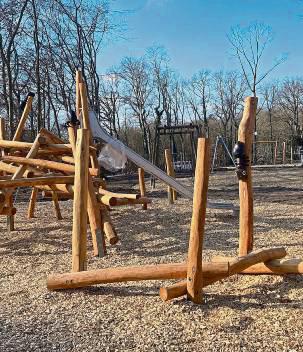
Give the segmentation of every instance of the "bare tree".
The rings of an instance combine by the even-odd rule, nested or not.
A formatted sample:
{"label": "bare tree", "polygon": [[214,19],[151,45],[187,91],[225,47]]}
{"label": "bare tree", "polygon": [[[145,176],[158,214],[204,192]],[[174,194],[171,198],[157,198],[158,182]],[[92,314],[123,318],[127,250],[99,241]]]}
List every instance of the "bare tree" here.
{"label": "bare tree", "polygon": [[204,132],[207,137],[209,133],[208,120],[210,110],[211,88],[211,72],[208,70],[202,70],[195,74],[192,78],[188,84],[187,90],[188,92],[188,102],[191,110],[196,121],[203,121]]}

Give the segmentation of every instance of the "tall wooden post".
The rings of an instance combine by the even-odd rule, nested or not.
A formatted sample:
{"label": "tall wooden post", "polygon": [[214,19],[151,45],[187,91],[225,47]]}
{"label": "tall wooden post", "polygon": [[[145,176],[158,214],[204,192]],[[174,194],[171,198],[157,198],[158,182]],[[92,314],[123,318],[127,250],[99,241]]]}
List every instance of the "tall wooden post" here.
{"label": "tall wooden post", "polygon": [[[172,156],[170,150],[171,149],[165,149],[165,158],[167,174],[172,177],[175,177],[175,173],[173,165]],[[170,204],[173,204],[174,202],[177,198],[177,194],[175,190],[172,187],[168,186],[168,200]]]}
{"label": "tall wooden post", "polygon": [[210,166],[210,144],[208,139],[200,138],[198,140],[198,147],[195,175],[193,206],[188,252],[187,273],[187,290],[188,298],[195,303],[202,303],[202,286],[203,282],[202,271],[202,253],[207,201],[207,195]]}
{"label": "tall wooden post", "polygon": [[89,131],[84,129],[79,129],[77,135],[76,152],[74,157],[75,159],[75,170],[74,191],[73,214],[72,246],[72,271],[75,272],[86,270],[87,262],[87,211],[88,189],[88,177],[89,155]]}
{"label": "tall wooden post", "polygon": [[[140,193],[141,197],[145,197],[146,195],[145,179],[144,176],[144,169],[142,168],[138,168],[138,172],[139,184]],[[143,210],[147,210],[147,204],[146,203],[141,205]]]}
{"label": "tall wooden post", "polygon": [[243,116],[239,126],[238,135],[238,142],[244,143],[244,152],[246,167],[246,177],[239,179],[239,189],[240,211],[239,255],[240,257],[247,254],[253,249],[253,201],[252,178],[251,169],[252,145],[258,99],[257,97],[246,97]]}

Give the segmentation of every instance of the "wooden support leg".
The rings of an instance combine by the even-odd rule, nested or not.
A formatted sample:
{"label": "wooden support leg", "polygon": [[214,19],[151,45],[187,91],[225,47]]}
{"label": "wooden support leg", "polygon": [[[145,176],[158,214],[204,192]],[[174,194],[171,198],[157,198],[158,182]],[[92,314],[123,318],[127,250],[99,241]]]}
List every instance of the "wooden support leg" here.
{"label": "wooden support leg", "polygon": [[105,234],[107,238],[107,239],[111,245],[115,244],[119,241],[119,237],[118,237],[115,229],[111,221],[110,215],[107,208],[105,207],[103,207],[100,209],[101,213],[101,218],[103,231]]}
{"label": "wooden support leg", "polygon": [[[15,230],[15,220],[14,215],[8,215],[7,218],[7,228],[9,232]],[[13,208],[13,194],[10,194],[9,197],[8,202],[8,206],[9,208]]]}
{"label": "wooden support leg", "polygon": [[197,159],[195,175],[194,192],[192,217],[189,242],[188,255],[187,287],[188,298],[195,303],[202,303],[202,251],[206,213],[207,201],[207,195],[210,165],[210,144],[208,139],[199,138],[198,142]]}
{"label": "wooden support leg", "polygon": [[52,193],[52,201],[54,206],[55,214],[57,218],[57,220],[61,220],[63,219],[60,209],[57,193],[58,192],[54,191]]}
{"label": "wooden support leg", "polygon": [[30,199],[28,210],[28,217],[29,219],[34,217],[35,207],[39,190],[35,187],[33,187],[32,190],[31,194]]}
{"label": "wooden support leg", "polygon": [[72,271],[77,272],[86,270],[87,262],[87,211],[88,189],[88,177],[89,155],[89,131],[81,129],[78,132],[75,157],[75,181],[74,185],[75,189],[74,193],[73,212],[72,250]]}
{"label": "wooden support leg", "polygon": [[103,257],[106,253],[106,247],[105,242],[104,233],[102,229],[102,223],[101,214],[96,196],[95,191],[93,184],[92,179],[89,174],[88,183],[88,206],[87,208],[90,226],[91,233],[92,237],[94,253],[95,256]]}
{"label": "wooden support leg", "polygon": [[[165,160],[166,164],[167,174],[172,177],[175,177],[174,167],[173,166],[172,157],[171,153],[169,149],[165,149]],[[168,186],[168,200],[170,204],[173,204],[176,199],[177,199],[177,195],[175,190],[172,187]]]}
{"label": "wooden support leg", "polygon": [[[145,179],[144,176],[144,169],[140,168],[138,168],[138,172],[139,182],[140,193],[141,197],[145,197],[146,195]],[[141,205],[143,210],[147,210],[147,204],[146,203]]]}
{"label": "wooden support leg", "polygon": [[245,100],[245,105],[243,115],[243,117],[239,126],[238,135],[238,141],[244,145],[244,154],[246,161],[246,177],[242,178],[239,178],[239,189],[240,213],[239,256],[247,255],[246,254],[253,250],[253,200],[252,179],[251,164],[252,152],[251,154],[254,128],[255,124],[256,112],[258,99],[255,97],[247,97]]}

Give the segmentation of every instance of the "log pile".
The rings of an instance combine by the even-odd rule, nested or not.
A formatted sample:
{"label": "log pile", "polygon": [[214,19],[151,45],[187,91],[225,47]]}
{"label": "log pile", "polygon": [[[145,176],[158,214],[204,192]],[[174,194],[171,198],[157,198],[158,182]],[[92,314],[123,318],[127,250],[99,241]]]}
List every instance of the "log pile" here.
{"label": "log pile", "polygon": [[100,169],[97,158],[98,146],[93,143],[92,132],[90,127],[88,101],[86,85],[83,81],[80,70],[76,75],[76,113],[73,119],[67,123],[68,143],[64,140],[45,128],[41,129],[33,142],[22,141],[26,121],[31,111],[34,94],[30,93],[25,102],[23,112],[12,140],[5,139],[5,120],[0,117],[0,215],[7,215],[8,227],[10,231],[14,230],[14,216],[17,210],[13,203],[13,194],[18,187],[27,187],[31,188],[28,211],[28,218],[34,217],[37,198],[40,193],[46,198],[52,201],[57,219],[62,219],[59,203],[60,200],[73,199],[74,203],[73,218],[73,271],[85,270],[86,264],[86,233],[87,223],[89,223],[92,238],[94,255],[103,256],[106,252],[106,245],[105,238],[111,244],[117,243],[119,239],[113,225],[109,211],[113,206],[142,204],[145,210],[151,201],[146,196],[144,180],[144,169],[140,174],[140,194],[121,194],[106,190],[106,184],[100,175]]}

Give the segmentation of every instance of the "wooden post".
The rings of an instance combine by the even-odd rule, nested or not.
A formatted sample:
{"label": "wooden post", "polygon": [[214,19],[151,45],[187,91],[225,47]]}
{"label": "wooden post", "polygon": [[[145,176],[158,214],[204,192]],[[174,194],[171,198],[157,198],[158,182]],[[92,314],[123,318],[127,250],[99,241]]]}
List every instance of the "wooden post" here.
{"label": "wooden post", "polygon": [[274,158],[274,164],[275,166],[277,162],[278,148],[278,141],[275,142]]}
{"label": "wooden post", "polygon": [[[1,117],[0,118],[0,140],[5,140],[6,136],[5,125],[5,119]],[[5,153],[3,149],[2,148],[1,155],[2,157]]]}
{"label": "wooden post", "polygon": [[80,83],[82,83],[82,74],[80,70],[77,70],[76,73],[76,114],[78,119],[80,119],[81,108],[82,104],[81,105],[80,87]]}
{"label": "wooden post", "polygon": [[293,146],[291,141],[290,154],[290,161],[292,165],[293,163]]}
{"label": "wooden post", "polygon": [[[79,85],[81,101],[82,113],[82,119],[83,127],[89,130],[90,136],[90,145],[92,145],[92,134],[90,125],[88,104],[87,93],[85,83],[80,83]],[[96,153],[92,153],[90,158],[92,167],[95,168],[99,169],[99,166],[97,158]]]}
{"label": "wooden post", "polygon": [[258,103],[258,98],[254,97],[247,97],[245,100],[245,105],[242,119],[239,126],[238,135],[238,141],[244,144],[244,154],[247,160],[246,173],[246,178],[239,178],[239,189],[240,211],[240,222],[239,245],[239,255],[242,256],[247,254],[253,249],[253,201],[252,178],[251,168],[252,148],[252,143],[255,123],[257,103]]}
{"label": "wooden post", "polygon": [[16,130],[15,134],[12,140],[15,141],[19,141],[21,138],[24,128],[25,124],[32,107],[33,96],[28,96],[27,99],[26,104],[23,111],[22,115],[19,121],[18,126]]}
{"label": "wooden post", "polygon": [[30,199],[28,210],[28,217],[29,219],[34,217],[35,208],[38,192],[38,188],[34,187],[33,186],[31,194]]}
{"label": "wooden post", "polygon": [[286,143],[287,142],[283,141],[282,146],[282,163],[285,164],[286,162]]}
{"label": "wooden post", "polygon": [[210,167],[210,144],[208,139],[200,138],[198,140],[197,157],[195,175],[194,192],[192,216],[189,242],[188,255],[187,284],[187,290],[188,298],[195,303],[202,303],[202,252],[204,232],[205,220],[206,216],[207,198],[208,183]]}
{"label": "wooden post", "polygon": [[60,209],[57,193],[56,191],[52,191],[52,200],[55,212],[55,213],[57,220],[61,220],[63,219]]}
{"label": "wooden post", "polygon": [[[9,232],[15,230],[15,223],[14,214],[7,216],[7,228]],[[7,202],[8,208],[13,208],[13,193],[12,193],[8,195],[8,200]]]}
{"label": "wooden post", "polygon": [[84,129],[79,129],[77,138],[75,158],[75,181],[74,185],[75,187],[73,207],[73,220],[72,243],[72,271],[75,272],[86,270],[87,262],[87,211],[88,189],[88,167],[89,153],[88,149],[89,145],[89,131]]}
{"label": "wooden post", "polygon": [[[144,169],[142,168],[138,168],[138,173],[139,183],[140,193],[141,197],[145,197],[146,195],[145,179],[144,176]],[[147,210],[147,204],[146,203],[142,204],[142,210]]]}
{"label": "wooden post", "polygon": [[[172,177],[175,177],[175,173],[173,165],[172,156],[170,150],[171,149],[165,149],[165,158],[167,174]],[[177,194],[175,190],[172,187],[168,186],[168,200],[170,204],[173,204],[174,202],[177,198]]]}

